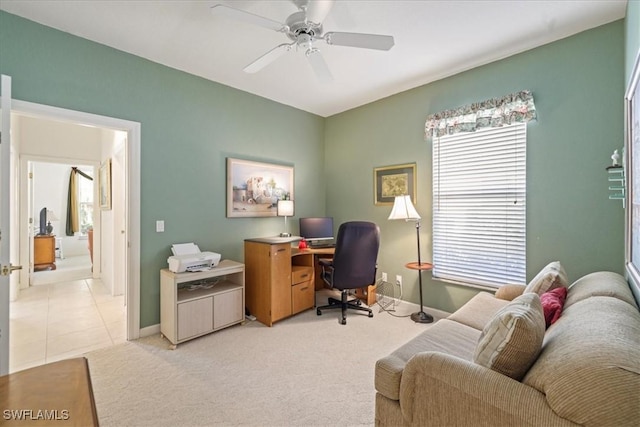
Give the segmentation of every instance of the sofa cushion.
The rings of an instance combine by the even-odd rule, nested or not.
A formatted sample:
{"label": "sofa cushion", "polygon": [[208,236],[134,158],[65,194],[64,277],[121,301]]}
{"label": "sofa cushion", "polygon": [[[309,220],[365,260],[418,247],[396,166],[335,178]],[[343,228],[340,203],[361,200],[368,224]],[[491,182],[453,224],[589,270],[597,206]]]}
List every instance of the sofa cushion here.
{"label": "sofa cushion", "polygon": [[617,273],[601,271],[586,275],[577,280],[569,287],[569,291],[565,303],[565,309],[570,306],[578,302],[594,296],[608,296],[616,298],[626,302],[637,308],[638,307],[628,284],[624,277]]}
{"label": "sofa cushion", "polygon": [[483,330],[474,353],[474,362],[515,379],[520,380],[534,362],[540,351],[545,331],[545,323],[543,311],[539,296],[535,293],[526,293],[516,298],[496,313],[494,317]]}
{"label": "sofa cushion", "polygon": [[404,368],[409,360],[416,354],[427,351],[435,351],[450,354],[471,362],[476,343],[480,335],[480,331],[462,324],[446,319],[442,319],[430,326],[423,332],[387,356],[377,361],[375,368],[375,387],[377,391],[389,399],[399,400],[400,384]]}
{"label": "sofa cushion", "polygon": [[532,292],[540,295],[548,291],[561,286],[568,287],[568,281],[566,273],[559,261],[555,261],[550,263],[546,266],[529,282],[524,291],[524,293]]}
{"label": "sofa cushion", "polygon": [[[559,416],[581,425],[619,426],[624,425],[637,425],[640,415],[640,403],[638,395],[640,388],[640,312],[630,304],[614,297],[595,296],[564,307],[562,317],[547,330],[540,355],[523,379],[523,383],[533,387],[545,394],[549,405]],[[575,289],[569,288],[569,298]]]}
{"label": "sofa cushion", "polygon": [[480,292],[459,309],[447,317],[448,320],[452,320],[474,328],[481,331],[500,309],[507,305],[509,301],[497,298],[487,292]]}
{"label": "sofa cushion", "polygon": [[546,326],[547,328],[558,320],[562,312],[567,293],[567,288],[563,287],[559,287],[547,292],[543,293],[540,298],[543,309]]}

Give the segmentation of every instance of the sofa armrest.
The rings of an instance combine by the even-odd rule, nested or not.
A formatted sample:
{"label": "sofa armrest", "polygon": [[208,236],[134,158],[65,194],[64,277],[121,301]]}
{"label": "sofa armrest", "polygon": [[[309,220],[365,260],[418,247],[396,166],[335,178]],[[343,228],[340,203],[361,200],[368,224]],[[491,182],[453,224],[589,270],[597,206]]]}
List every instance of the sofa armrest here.
{"label": "sofa armrest", "polygon": [[570,426],[575,424],[557,416],[548,406],[544,395],[535,389],[494,371],[465,360],[439,352],[423,352],[415,355],[407,364],[404,370],[400,386],[400,404],[403,417],[408,424],[426,426],[454,425],[519,426]]}
{"label": "sofa armrest", "polygon": [[511,301],[517,297],[521,295],[526,287],[525,285],[504,285],[498,289],[495,294],[495,297],[504,300]]}

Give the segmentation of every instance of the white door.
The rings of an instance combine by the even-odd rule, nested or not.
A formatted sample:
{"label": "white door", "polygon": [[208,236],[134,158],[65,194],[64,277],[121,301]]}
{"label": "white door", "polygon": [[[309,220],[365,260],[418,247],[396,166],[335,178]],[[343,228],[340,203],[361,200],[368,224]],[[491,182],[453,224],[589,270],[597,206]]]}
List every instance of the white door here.
{"label": "white door", "polygon": [[0,162],[0,375],[8,375],[9,367],[9,331],[10,275],[12,270],[20,267],[12,267],[10,263],[10,197],[11,193],[10,178],[10,144],[11,80],[9,76],[1,75],[1,105]]}

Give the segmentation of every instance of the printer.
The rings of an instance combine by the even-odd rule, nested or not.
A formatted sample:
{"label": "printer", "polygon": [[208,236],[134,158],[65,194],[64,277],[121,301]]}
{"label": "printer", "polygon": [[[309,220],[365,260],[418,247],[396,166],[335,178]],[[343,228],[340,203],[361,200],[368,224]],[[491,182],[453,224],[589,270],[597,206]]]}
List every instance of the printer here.
{"label": "printer", "polygon": [[181,244],[174,244],[171,248],[173,255],[168,258],[169,270],[175,273],[190,272],[207,270],[217,266],[221,258],[220,254],[213,252],[201,252],[198,246],[193,243],[185,243]]}

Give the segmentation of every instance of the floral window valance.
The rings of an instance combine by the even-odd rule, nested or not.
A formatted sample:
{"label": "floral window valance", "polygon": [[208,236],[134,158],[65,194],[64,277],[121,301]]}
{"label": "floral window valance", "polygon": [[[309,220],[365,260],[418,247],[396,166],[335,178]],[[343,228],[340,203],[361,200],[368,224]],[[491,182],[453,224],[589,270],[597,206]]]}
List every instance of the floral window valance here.
{"label": "floral window valance", "polygon": [[497,127],[518,122],[527,122],[536,118],[536,111],[533,97],[530,91],[525,90],[499,98],[495,98],[450,110],[440,112],[427,117],[425,127],[425,139],[446,135],[450,135],[461,132],[473,132],[478,129],[486,127]]}

